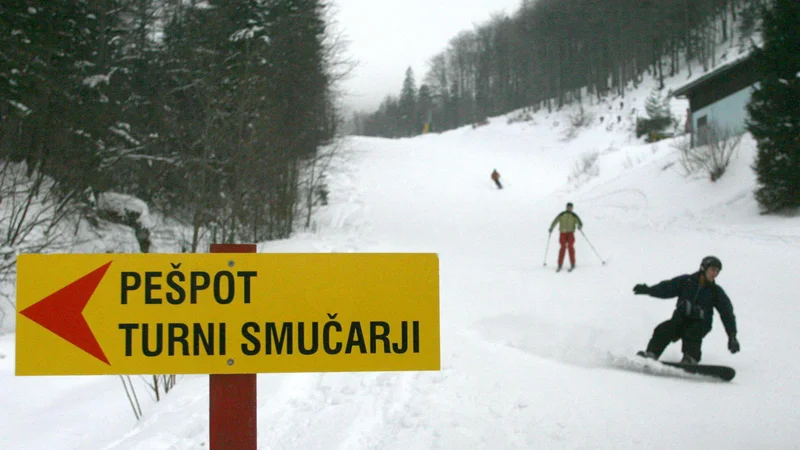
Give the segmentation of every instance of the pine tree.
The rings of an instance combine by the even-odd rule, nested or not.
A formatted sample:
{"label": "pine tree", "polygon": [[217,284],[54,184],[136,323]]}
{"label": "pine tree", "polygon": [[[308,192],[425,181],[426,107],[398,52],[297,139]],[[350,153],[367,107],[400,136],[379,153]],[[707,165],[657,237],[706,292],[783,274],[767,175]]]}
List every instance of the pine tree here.
{"label": "pine tree", "polygon": [[288,237],[291,232],[298,194],[299,160],[313,157],[322,141],[330,137],[330,80],[327,63],[325,7],[319,0],[241,1],[208,0],[203,6],[187,7],[165,27],[164,48],[168,55],[166,101],[172,113],[165,120],[165,136],[183,161],[185,206],[195,228],[218,227],[227,239],[259,240]]}
{"label": "pine tree", "polygon": [[399,100],[401,127],[405,136],[409,136],[419,134],[421,130],[418,126],[417,121],[417,108],[416,104],[417,100],[417,91],[413,69],[409,66],[406,71],[404,80]]}
{"label": "pine tree", "polygon": [[666,100],[662,98],[658,89],[652,89],[650,96],[646,99],[645,110],[650,119],[657,119],[671,116],[669,110]]}
{"label": "pine tree", "polygon": [[800,3],[795,0],[772,0],[764,10],[762,27],[763,47],[755,49],[753,57],[760,72],[760,81],[753,93],[747,108],[749,115],[747,127],[757,142],[758,150],[754,166],[757,176],[758,187],[755,196],[764,213],[776,212],[788,208],[800,206],[800,55],[797,51],[800,46],[800,28],[796,27],[800,19]]}
{"label": "pine tree", "polygon": [[0,102],[14,106],[3,115],[0,128],[16,130],[0,146],[1,155],[14,161],[25,160],[30,171],[35,167],[55,180],[58,192],[66,196],[90,187],[103,189],[108,182],[102,172],[102,166],[117,146],[117,130],[111,130],[116,121],[115,106],[109,95],[114,81],[113,43],[117,19],[107,11],[115,6],[109,2],[70,1],[26,2],[17,0],[4,2],[0,10],[0,87]]}

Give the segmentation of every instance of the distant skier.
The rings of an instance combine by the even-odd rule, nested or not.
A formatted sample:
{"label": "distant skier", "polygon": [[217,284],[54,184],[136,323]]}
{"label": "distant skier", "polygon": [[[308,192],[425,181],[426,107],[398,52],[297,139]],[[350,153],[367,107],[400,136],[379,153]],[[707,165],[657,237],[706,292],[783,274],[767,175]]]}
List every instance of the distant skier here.
{"label": "distant skier", "polygon": [[582,229],[582,222],[578,215],[573,212],[573,204],[570,202],[566,204],[566,210],[557,215],[549,227],[549,232],[551,234],[556,224],[559,224],[560,235],[559,239],[560,247],[558,258],[558,264],[557,271],[561,271],[566,251],[568,250],[571,266],[569,270],[573,270],[575,267],[574,233],[575,229]]}
{"label": "distant skier", "polygon": [[497,186],[498,189],[503,189],[503,187],[499,180],[500,180],[500,175],[499,173],[495,168],[491,174],[491,178]]}
{"label": "distant skier", "polygon": [[671,319],[659,324],[654,330],[645,352],[638,352],[642,356],[658,359],[669,344],[681,339],[683,355],[682,363],[697,364],[701,359],[702,340],[712,328],[713,308],[718,310],[728,338],[728,348],[731,353],[736,353],[741,349],[736,337],[737,329],[732,303],[722,288],[716,284],[715,280],[722,268],[721,260],[713,256],[708,256],[702,259],[698,273],[681,275],[670,280],[663,281],[651,287],[644,284],[638,284],[633,287],[634,294],[645,294],[659,298],[671,298],[678,297],[676,308]]}

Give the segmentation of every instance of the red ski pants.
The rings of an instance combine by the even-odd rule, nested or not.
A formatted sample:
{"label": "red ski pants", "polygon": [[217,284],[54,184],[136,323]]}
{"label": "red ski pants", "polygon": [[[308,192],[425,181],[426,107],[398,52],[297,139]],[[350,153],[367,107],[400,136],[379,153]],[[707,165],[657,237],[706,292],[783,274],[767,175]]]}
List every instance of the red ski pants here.
{"label": "red ski pants", "polygon": [[570,262],[574,267],[575,263],[575,257],[574,242],[575,240],[573,232],[561,232],[559,239],[560,247],[558,259],[558,267],[562,266],[564,260],[565,252],[568,249]]}

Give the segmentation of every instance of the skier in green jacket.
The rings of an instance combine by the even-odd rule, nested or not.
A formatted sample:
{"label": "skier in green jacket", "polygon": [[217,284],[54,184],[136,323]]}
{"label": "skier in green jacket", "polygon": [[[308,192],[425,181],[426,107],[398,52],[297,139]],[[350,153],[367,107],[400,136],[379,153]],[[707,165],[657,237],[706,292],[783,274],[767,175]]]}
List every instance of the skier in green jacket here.
{"label": "skier in green jacket", "polygon": [[574,232],[576,228],[580,230],[583,225],[581,220],[578,215],[573,212],[573,204],[570,202],[566,204],[566,210],[557,215],[549,227],[549,232],[551,234],[556,224],[559,224],[560,235],[559,240],[560,246],[557,271],[561,270],[563,264],[565,253],[568,250],[571,266],[570,271],[575,268]]}

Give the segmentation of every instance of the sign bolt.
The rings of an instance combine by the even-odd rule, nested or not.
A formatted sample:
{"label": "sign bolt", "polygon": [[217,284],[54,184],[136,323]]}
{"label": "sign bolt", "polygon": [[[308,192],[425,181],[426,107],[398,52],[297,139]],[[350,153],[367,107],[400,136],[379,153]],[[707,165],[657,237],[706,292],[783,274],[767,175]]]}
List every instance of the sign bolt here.
{"label": "sign bolt", "polygon": [[235,266],[235,262],[233,260],[229,260],[231,261],[228,261],[228,267],[233,267]]}
{"label": "sign bolt", "polygon": [[229,358],[227,361],[227,365],[229,366],[233,366],[234,364],[234,360],[233,358]]}

